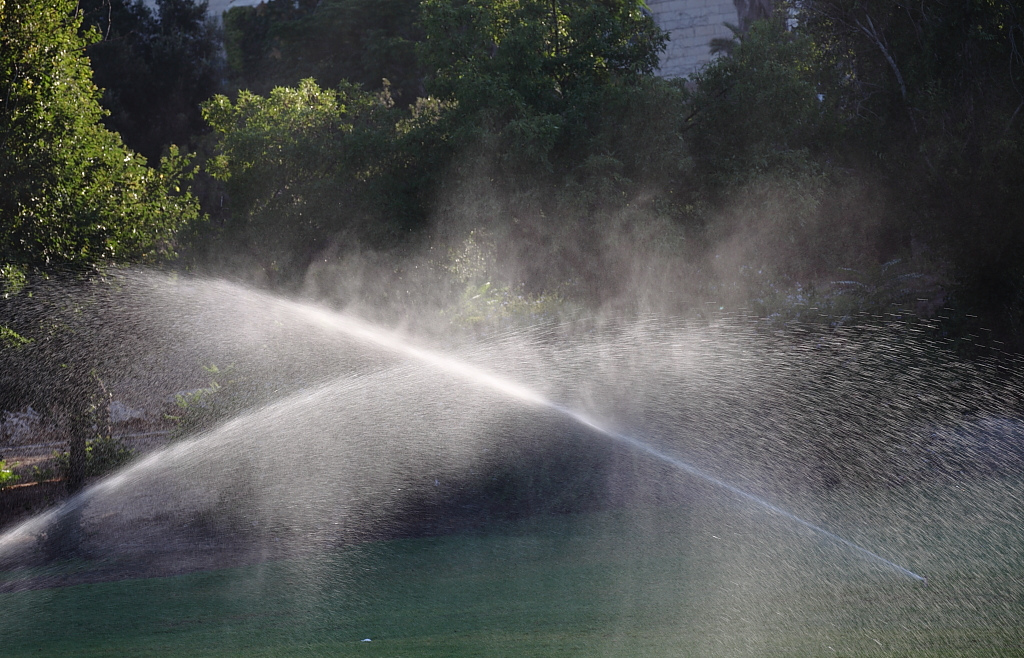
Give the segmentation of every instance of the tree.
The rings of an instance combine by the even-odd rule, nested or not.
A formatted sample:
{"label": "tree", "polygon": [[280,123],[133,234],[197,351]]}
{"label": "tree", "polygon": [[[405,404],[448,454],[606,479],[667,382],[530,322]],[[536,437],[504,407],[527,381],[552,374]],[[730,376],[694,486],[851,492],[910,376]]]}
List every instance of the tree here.
{"label": "tree", "polygon": [[106,264],[154,261],[173,256],[175,232],[200,218],[197,204],[186,188],[193,167],[173,149],[157,170],[146,166],[146,160],[124,146],[118,136],[101,125],[103,114],[84,50],[96,33],[79,34],[81,19],[72,0],[6,0],[0,4],[0,270],[3,285],[0,313],[8,346],[0,351],[6,377],[48,371],[32,392],[71,407],[69,489],[82,486],[90,382],[97,366],[96,353],[80,358],[68,347],[81,336],[74,331],[75,304],[42,308],[31,300],[32,286],[43,276],[64,272],[84,284]]}
{"label": "tree", "polygon": [[204,104],[204,115],[218,137],[219,155],[209,164],[212,174],[225,182],[233,214],[221,236],[235,249],[253,254],[270,280],[281,283],[300,273],[315,255],[346,242],[385,247],[401,239],[394,233],[404,216],[394,205],[398,190],[377,187],[394,160],[396,128],[390,98],[386,94],[371,94],[345,83],[336,90],[322,89],[310,78],[293,88],[277,87],[266,98],[243,90],[235,102],[221,95]]}
{"label": "tree", "polygon": [[236,87],[265,95],[278,86],[295,86],[301,79],[312,78],[323,88],[334,88],[344,80],[359,85],[365,90],[381,91],[384,79],[388,79],[390,92],[399,106],[410,106],[422,93],[422,74],[416,56],[415,44],[423,38],[418,24],[419,0],[327,0],[295,3],[288,0],[271,0],[255,7],[236,7],[224,13],[225,43],[232,82]]}
{"label": "tree", "polygon": [[613,85],[633,85],[652,75],[667,39],[637,2],[628,0],[528,0],[521,2],[485,2],[478,0],[426,0],[422,6],[422,23],[427,36],[421,47],[421,57],[428,71],[427,92],[454,105],[450,117],[456,142],[470,143],[485,140],[498,147],[498,160],[505,160],[504,173],[521,173],[526,170],[551,171],[552,159],[589,151],[584,147],[600,118],[603,91]]}
{"label": "tree", "polygon": [[422,22],[426,36],[419,52],[427,70],[426,91],[448,104],[438,123],[453,162],[441,183],[453,197],[484,186],[498,210],[470,220],[496,232],[496,268],[510,273],[531,293],[560,289],[597,303],[621,292],[622,251],[608,248],[610,227],[627,215],[633,217],[630,234],[645,234],[647,219],[656,224],[677,211],[674,200],[640,212],[635,202],[653,189],[674,190],[686,162],[679,121],[685,93],[682,83],[653,78],[667,38],[637,0],[536,0],[492,2],[479,0],[426,0],[422,6]]}
{"label": "tree", "polygon": [[1024,273],[1019,264],[1024,256],[1024,38],[1024,9],[1015,0],[936,0],[917,4],[890,0],[800,0],[800,31],[812,38],[818,50],[830,60],[840,82],[833,90],[837,104],[844,108],[859,137],[848,142],[846,151],[864,166],[884,171],[905,241],[926,245],[951,262],[958,303],[981,315],[1007,335],[1024,329]]}
{"label": "tree", "polygon": [[0,11],[0,89],[3,93],[0,124],[0,262],[30,270],[91,267],[104,262],[150,261],[173,254],[173,240],[176,230],[199,217],[195,202],[183,187],[191,172],[187,159],[173,153],[157,169],[147,168],[145,159],[125,148],[118,137],[100,124],[103,113],[83,50],[87,40],[76,33],[80,19],[74,15],[72,1],[8,0]]}
{"label": "tree", "polygon": [[[213,163],[216,175],[226,182],[232,214],[223,231],[224,241],[258,255],[262,272],[279,284],[302,272],[315,256],[341,252],[350,245],[387,249],[401,244],[433,221],[446,221],[443,205],[466,177],[486,176],[495,193],[538,200],[531,217],[518,216],[514,229],[533,236],[521,242],[537,249],[531,261],[541,263],[554,246],[542,242],[552,229],[570,234],[579,227],[583,246],[601,242],[595,214],[622,208],[644,184],[663,182],[681,167],[678,109],[684,95],[681,84],[657,80],[653,74],[666,38],[635,0],[492,2],[433,0],[421,5],[420,68],[429,72],[425,89],[433,94],[406,107],[393,107],[389,86],[372,95],[347,82],[331,90],[311,79],[261,95],[240,91],[236,101],[220,96],[205,105],[206,116],[219,138],[220,157]],[[256,33],[258,25],[241,26],[244,21],[299,26],[289,13],[303,10],[290,3],[271,3],[262,8],[230,13],[243,33]],[[227,30],[230,62],[260,61],[260,40],[235,40],[230,24]],[[564,278],[584,278],[601,264],[582,246],[580,254],[557,259],[573,265]],[[328,7],[353,12],[360,2],[323,3],[311,17],[323,17]],[[543,287],[562,274],[549,269],[546,279],[530,277],[532,286]],[[299,45],[299,40],[274,42],[283,63],[289,59],[285,45]],[[667,139],[657,131],[663,128],[673,134]]]}
{"label": "tree", "polygon": [[830,132],[837,128],[834,100],[820,80],[821,62],[817,61],[813,41],[805,35],[789,30],[784,19],[778,15],[771,19],[754,22],[726,56],[716,59],[694,76],[696,90],[693,96],[688,135],[700,173],[706,178],[708,186],[732,188],[743,184],[751,177],[770,172],[777,174],[802,174],[814,169],[812,153],[825,151],[836,140]]}
{"label": "tree", "polygon": [[199,136],[206,128],[201,116],[200,104],[218,92],[223,72],[219,27],[207,17],[207,3],[194,0],[157,0],[155,13],[140,0],[80,0],[79,5],[84,11],[83,31],[96,30],[102,38],[89,44],[86,51],[91,61],[95,83],[104,91],[100,103],[110,112],[103,120],[107,128],[120,134],[126,145],[155,162],[174,144],[186,149],[195,147]]}

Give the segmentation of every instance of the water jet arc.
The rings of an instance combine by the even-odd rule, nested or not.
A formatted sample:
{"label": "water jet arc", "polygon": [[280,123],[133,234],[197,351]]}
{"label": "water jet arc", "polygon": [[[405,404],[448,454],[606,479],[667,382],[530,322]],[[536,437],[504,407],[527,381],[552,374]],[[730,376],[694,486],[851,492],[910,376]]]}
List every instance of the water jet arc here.
{"label": "water jet arc", "polygon": [[926,578],[869,550],[783,509],[762,498],[743,490],[657,449],[637,439],[603,427],[582,414],[556,404],[548,404],[553,408],[581,423],[613,439],[629,445],[643,452],[669,464],[686,473],[711,483],[761,507],[765,508],[853,550],[861,555],[890,568],[900,574],[921,582],[927,584]]}
{"label": "water jet arc", "polygon": [[776,513],[854,551],[863,557],[882,565],[908,578],[927,584],[926,578],[857,544],[787,511],[760,497],[743,490],[696,467],[661,451],[637,438],[622,434],[604,426],[582,413],[549,400],[539,393],[517,383],[501,378],[482,369],[436,352],[414,346],[396,334],[349,316],[293,302],[285,302],[294,305],[295,310],[321,326],[338,330],[355,339],[430,365],[449,373],[495,390],[513,398],[551,409],[614,440],[633,447],[688,474],[712,484],[760,507]]}

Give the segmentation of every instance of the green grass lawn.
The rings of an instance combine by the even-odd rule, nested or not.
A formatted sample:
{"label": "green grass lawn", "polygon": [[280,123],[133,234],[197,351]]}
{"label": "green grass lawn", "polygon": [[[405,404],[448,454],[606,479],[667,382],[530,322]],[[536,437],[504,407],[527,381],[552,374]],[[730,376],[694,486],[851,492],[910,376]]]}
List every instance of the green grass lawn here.
{"label": "green grass lawn", "polygon": [[[1024,655],[1024,530],[1009,521],[1021,511],[1021,502],[993,499],[990,489],[942,495],[943,513],[900,528],[920,505],[936,499],[925,491],[916,503],[898,511],[886,494],[859,502],[878,526],[857,536],[930,578],[926,587],[769,514],[715,496],[694,507],[539,518],[493,528],[486,533],[370,543],[312,557],[196,574],[0,594],[0,656],[413,656],[958,655]],[[977,502],[983,496],[996,514],[981,515]],[[972,508],[977,518],[963,524]]]}

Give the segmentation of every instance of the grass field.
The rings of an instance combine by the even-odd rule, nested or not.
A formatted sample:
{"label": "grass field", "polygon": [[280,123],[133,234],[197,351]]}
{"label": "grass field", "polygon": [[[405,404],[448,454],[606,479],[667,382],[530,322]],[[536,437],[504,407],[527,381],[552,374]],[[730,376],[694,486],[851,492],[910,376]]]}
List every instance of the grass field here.
{"label": "grass field", "polygon": [[845,523],[854,531],[855,519],[876,521],[875,530],[860,529],[857,539],[928,577],[927,586],[864,559],[781,518],[716,496],[687,508],[537,518],[490,528],[484,533],[370,543],[312,557],[173,577],[100,583],[0,595],[0,656],[399,656],[974,655],[1024,655],[1024,542],[1019,485],[991,483],[954,491],[918,491],[906,506],[907,492],[863,498]]}

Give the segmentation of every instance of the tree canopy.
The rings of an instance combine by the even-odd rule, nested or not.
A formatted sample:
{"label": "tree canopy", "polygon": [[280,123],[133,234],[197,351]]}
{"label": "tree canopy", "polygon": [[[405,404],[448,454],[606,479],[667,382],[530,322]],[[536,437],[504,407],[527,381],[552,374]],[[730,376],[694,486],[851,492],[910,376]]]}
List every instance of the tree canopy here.
{"label": "tree canopy", "polygon": [[156,169],[148,167],[145,159],[124,146],[118,135],[107,130],[100,121],[104,115],[83,49],[96,35],[79,35],[80,18],[72,1],[6,0],[0,7],[0,88],[3,94],[0,110],[0,264],[33,270],[88,267],[107,262],[147,261],[173,255],[175,231],[198,218],[199,208],[184,186],[192,171],[186,159],[174,152]]}
{"label": "tree canopy", "polygon": [[395,243],[395,235],[387,235],[399,220],[376,184],[390,163],[395,128],[388,97],[364,92],[348,84],[335,89],[322,89],[310,78],[293,88],[277,87],[266,98],[242,90],[235,102],[219,95],[205,105],[205,116],[219,138],[220,155],[211,163],[211,171],[224,182],[231,199],[232,220],[223,228],[223,237],[236,248],[250,251],[272,279],[302,270],[316,254],[330,248],[338,240],[370,241],[371,246]]}
{"label": "tree canopy", "polygon": [[[88,413],[104,353],[98,300],[116,298],[116,281],[90,275],[107,265],[172,260],[185,228],[196,225],[201,211],[188,186],[196,166],[172,144],[206,144],[203,171],[217,180],[204,200],[218,219],[190,236],[191,265],[242,261],[262,284],[281,288],[308,282],[315,267],[355,252],[380,251],[385,277],[399,271],[404,247],[425,247],[432,270],[451,273],[442,286],[466,287],[462,299],[444,299],[476,318],[480,309],[533,308],[531,300],[568,300],[591,309],[643,309],[647,300],[673,312],[697,307],[695,301],[736,302],[770,318],[796,317],[811,307],[840,325],[861,311],[888,312],[894,303],[916,305],[924,315],[948,308],[942,336],[971,337],[973,314],[1018,350],[1024,347],[1024,13],[1014,0],[810,0],[741,2],[735,41],[714,43],[720,55],[687,79],[665,80],[655,74],[667,38],[637,0],[278,0],[229,10],[224,17],[225,68],[221,68],[216,29],[196,0],[157,0],[155,13],[137,0],[0,0],[0,392],[6,405],[39,397],[71,402],[72,466],[83,462]],[[91,273],[54,286],[53,272]],[[388,303],[383,283],[372,302]],[[414,284],[392,297],[409,300]]]}
{"label": "tree canopy", "polygon": [[422,31],[418,23],[419,0],[328,0],[312,1],[270,0],[254,7],[234,7],[224,14],[225,45],[231,82],[234,87],[265,95],[277,86],[293,86],[303,79],[312,78],[323,88],[333,88],[344,80],[368,90],[381,90],[384,78],[388,80],[392,95],[399,105],[409,106],[422,94],[422,71],[416,56],[415,44],[422,39]]}
{"label": "tree canopy", "polygon": [[1024,9],[1014,0],[939,0],[911,5],[890,0],[809,0],[799,3],[801,22],[799,31],[812,38],[827,67],[818,69],[833,80],[826,91],[854,129],[839,149],[850,164],[880,171],[878,183],[892,198],[893,220],[907,246],[927,247],[949,263],[956,304],[965,313],[981,314],[1004,334],[1019,334],[1024,325],[1024,196]]}
{"label": "tree canopy", "polygon": [[[0,286],[0,398],[8,409],[29,400],[56,413],[57,407],[65,407],[70,445],[69,489],[74,491],[83,485],[90,410],[105,349],[88,341],[99,334],[81,326],[82,311],[100,284],[89,274],[109,264],[150,262],[174,256],[176,232],[199,218],[199,205],[185,186],[194,171],[188,160],[173,148],[157,169],[147,166],[146,159],[124,146],[119,135],[102,126],[103,111],[84,49],[98,38],[95,31],[80,32],[81,16],[72,0],[3,0],[0,4]],[[45,275],[74,273],[56,295],[36,294],[47,287]],[[77,286],[82,295],[65,294]]]}
{"label": "tree canopy", "polygon": [[[1001,320],[1007,332],[1024,325],[1022,201],[1024,74],[1020,9],[1009,0],[944,0],[908,7],[894,0],[812,0],[742,3],[737,39],[688,80],[662,80],[654,74],[667,38],[636,0],[410,0],[270,1],[257,7],[236,7],[225,14],[226,79],[201,112],[216,141],[206,171],[219,179],[224,194],[212,195],[220,221],[195,238],[198,252],[248,253],[272,281],[295,280],[316,259],[359,248],[388,249],[458,226],[495,244],[496,260],[508,259],[507,276],[535,291],[589,289],[596,299],[615,286],[626,259],[610,267],[616,241],[675,246],[695,271],[756,270],[764,285],[828,286],[842,268],[870,271],[894,261],[919,264],[959,305]],[[173,141],[197,141],[199,101],[213,93],[215,36],[195,0],[160,0],[155,13],[127,0],[85,0],[85,29],[65,2],[53,9],[22,0],[34,26],[5,41],[4,62],[13,61],[14,44],[41,40],[90,53],[113,115],[104,117],[81,55],[56,58],[74,89],[51,94],[53,76],[12,83],[2,125],[11,147],[3,152],[4,261],[28,267],[149,259],[171,254],[175,230],[195,216],[195,204],[182,189],[189,167],[176,153],[155,171],[99,125],[103,120],[154,153]],[[725,244],[736,261],[708,263]]]}
{"label": "tree canopy", "polygon": [[207,3],[194,0],[157,0],[155,12],[140,0],[81,0],[78,4],[83,16],[82,30],[95,30],[100,38],[91,40],[86,49],[94,74],[94,81],[102,91],[101,104],[108,112],[103,125],[121,136],[127,146],[147,157],[150,162],[157,162],[172,144],[194,151],[201,135],[208,132],[198,105],[219,90],[224,71],[218,24],[207,15]]}
{"label": "tree canopy", "polygon": [[[494,168],[496,187],[509,191],[587,182],[557,204],[568,215],[598,201],[599,191],[631,186],[629,176],[661,175],[676,168],[651,154],[664,148],[662,141],[636,139],[660,124],[656,100],[678,100],[679,86],[654,80],[653,73],[666,38],[636,2],[628,0],[494,3],[457,0],[430,0],[421,4],[416,22],[423,34],[416,51],[427,95],[406,108],[394,102],[391,85],[370,94],[347,82],[331,90],[311,79],[261,95],[242,91],[235,101],[221,95],[205,105],[206,116],[218,136],[221,155],[216,162],[216,175],[226,182],[233,210],[223,235],[245,236],[246,247],[263,255],[264,269],[297,272],[317,254],[359,245],[377,248],[398,244],[439,220],[438,203],[467,176]],[[353,12],[358,2],[324,4],[308,17],[331,22],[325,7]],[[260,19],[259,10],[234,10],[228,15],[230,48],[231,22]],[[408,8],[399,25],[415,16]],[[271,2],[262,12],[279,11]],[[237,52],[230,61],[245,61]],[[646,118],[637,111],[653,110]]]}
{"label": "tree canopy", "polygon": [[598,2],[528,0],[519,2],[479,2],[475,0],[425,0],[421,7],[425,38],[419,50],[427,72],[427,92],[452,104],[449,121],[456,142],[490,141],[506,164],[505,174],[521,174],[536,167],[539,172],[550,173],[553,159],[592,151],[586,147],[607,108],[605,103],[615,87],[634,85],[653,74],[667,38],[635,2],[628,0],[605,0]]}

